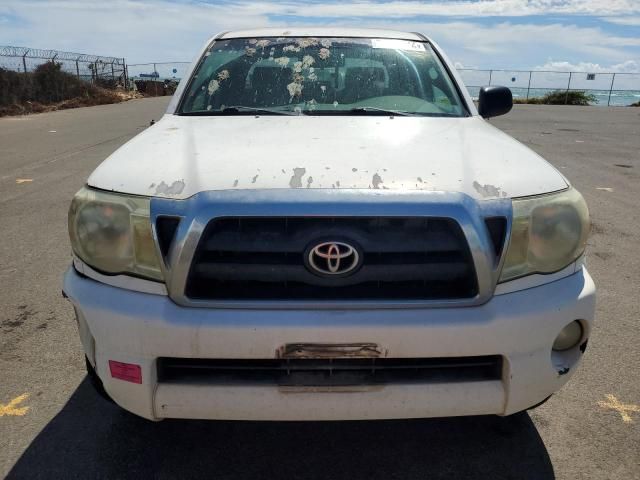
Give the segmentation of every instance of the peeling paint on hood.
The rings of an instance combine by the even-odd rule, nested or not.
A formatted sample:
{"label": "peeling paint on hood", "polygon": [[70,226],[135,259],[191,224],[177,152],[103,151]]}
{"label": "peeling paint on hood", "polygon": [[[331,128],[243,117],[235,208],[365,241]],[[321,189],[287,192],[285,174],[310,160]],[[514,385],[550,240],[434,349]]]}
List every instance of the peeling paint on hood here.
{"label": "peeling paint on hood", "polygon": [[[534,152],[478,117],[455,118],[399,117],[392,119],[376,116],[235,116],[183,117],[167,114],[158,122],[163,128],[147,129],[116,151],[95,170],[88,180],[90,186],[133,194],[185,199],[201,191],[235,189],[343,188],[462,192],[479,200],[535,195],[565,189],[568,183],[557,170]],[[170,128],[173,135],[164,134]]]}
{"label": "peeling paint on hood", "polygon": [[[181,194],[185,187],[185,182],[182,180],[175,180],[170,185],[161,180],[160,184],[156,186],[155,194],[157,196],[176,196]],[[149,187],[153,189],[154,184]]]}
{"label": "peeling paint on hood", "polygon": [[292,188],[301,188],[302,186],[302,178],[306,172],[306,168],[294,168],[293,171],[293,175],[290,180],[288,185]]}

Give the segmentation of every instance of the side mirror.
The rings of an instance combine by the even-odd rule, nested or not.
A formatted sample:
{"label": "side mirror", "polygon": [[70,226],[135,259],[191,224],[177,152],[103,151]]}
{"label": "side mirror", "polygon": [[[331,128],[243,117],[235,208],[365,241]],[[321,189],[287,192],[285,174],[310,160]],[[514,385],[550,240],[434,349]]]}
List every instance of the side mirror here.
{"label": "side mirror", "polygon": [[495,117],[506,114],[512,109],[513,103],[513,99],[511,91],[509,88],[501,86],[488,86],[480,88],[479,99],[478,111],[481,116],[485,118]]}

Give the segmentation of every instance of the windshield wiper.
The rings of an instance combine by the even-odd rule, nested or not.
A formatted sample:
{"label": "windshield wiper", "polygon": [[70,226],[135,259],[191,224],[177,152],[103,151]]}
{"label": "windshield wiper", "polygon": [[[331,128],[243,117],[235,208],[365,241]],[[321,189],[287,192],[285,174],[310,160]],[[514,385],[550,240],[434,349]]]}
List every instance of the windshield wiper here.
{"label": "windshield wiper", "polygon": [[399,116],[416,116],[416,115],[408,112],[398,111],[366,106],[367,107],[359,107],[350,109],[349,112],[355,114],[365,114],[369,112],[374,112],[382,115]]}
{"label": "windshield wiper", "polygon": [[298,115],[298,113],[287,110],[283,110],[264,107],[235,106],[228,106],[221,110],[223,113],[252,112],[259,114],[261,113],[264,114],[293,115]]}
{"label": "windshield wiper", "polygon": [[181,115],[188,116],[206,116],[227,115],[231,115],[239,113],[248,112],[256,114],[294,115],[298,116],[298,113],[285,110],[281,110],[264,107],[234,106],[228,106],[220,110],[209,110],[186,112],[181,113]]}

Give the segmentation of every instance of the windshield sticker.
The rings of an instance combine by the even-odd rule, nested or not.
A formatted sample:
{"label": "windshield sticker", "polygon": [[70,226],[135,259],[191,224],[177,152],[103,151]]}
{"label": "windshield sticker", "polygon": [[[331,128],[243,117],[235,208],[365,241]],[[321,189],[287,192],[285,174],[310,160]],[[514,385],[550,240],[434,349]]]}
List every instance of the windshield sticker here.
{"label": "windshield sticker", "polygon": [[371,39],[372,48],[377,49],[391,49],[411,51],[418,51],[422,52],[426,51],[426,47],[423,43],[403,40],[391,39]]}

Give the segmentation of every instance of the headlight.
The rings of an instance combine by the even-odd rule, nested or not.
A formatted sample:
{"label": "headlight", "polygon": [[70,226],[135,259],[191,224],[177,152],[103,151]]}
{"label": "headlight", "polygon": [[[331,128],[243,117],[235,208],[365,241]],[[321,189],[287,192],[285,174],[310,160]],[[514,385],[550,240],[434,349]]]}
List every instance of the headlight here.
{"label": "headlight", "polygon": [[162,280],[159,260],[152,234],[150,219],[150,199],[142,197],[110,193],[83,188],[75,196],[71,204],[68,217],[71,245],[76,255],[91,267],[105,274],[131,274],[155,280]]}
{"label": "headlight", "polygon": [[590,225],[588,210],[584,199],[575,189],[571,188],[563,192],[526,199],[513,200],[513,216],[511,236],[500,280],[502,282],[534,273],[551,273],[561,270],[577,259],[584,251]]}

